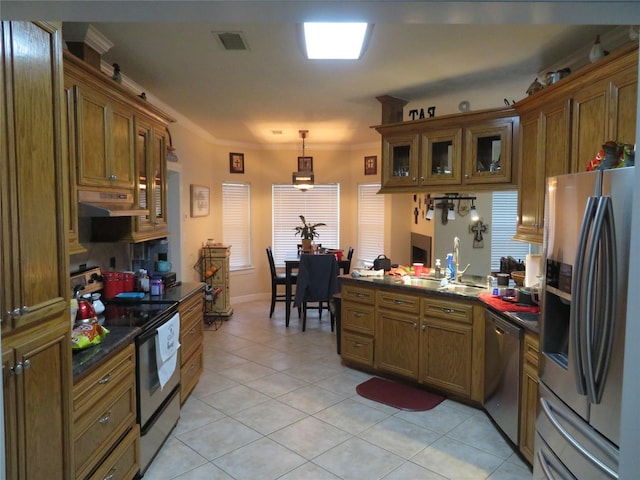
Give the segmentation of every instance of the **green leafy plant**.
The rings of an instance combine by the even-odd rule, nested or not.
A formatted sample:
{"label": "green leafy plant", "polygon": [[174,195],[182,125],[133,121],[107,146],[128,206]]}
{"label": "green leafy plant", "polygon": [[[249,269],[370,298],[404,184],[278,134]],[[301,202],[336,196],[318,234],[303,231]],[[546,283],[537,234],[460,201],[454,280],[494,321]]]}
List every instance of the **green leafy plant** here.
{"label": "green leafy plant", "polygon": [[307,224],[304,216],[300,214],[300,218],[303,224],[304,225],[295,227],[295,235],[299,236],[303,239],[312,240],[315,238],[319,237],[319,233],[316,230],[317,227],[327,225],[324,223]]}

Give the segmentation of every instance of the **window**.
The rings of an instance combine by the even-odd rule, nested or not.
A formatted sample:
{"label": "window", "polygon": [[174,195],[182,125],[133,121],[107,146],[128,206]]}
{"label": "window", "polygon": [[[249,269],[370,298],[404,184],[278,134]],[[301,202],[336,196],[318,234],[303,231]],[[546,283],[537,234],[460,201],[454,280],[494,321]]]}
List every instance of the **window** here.
{"label": "window", "polygon": [[356,265],[370,265],[377,256],[384,251],[384,218],[385,196],[376,194],[380,189],[380,184],[362,184],[358,186],[358,229],[357,246],[355,254],[358,261]]}
{"label": "window", "polygon": [[297,252],[297,245],[301,243],[300,237],[295,235],[295,227],[301,224],[299,216],[303,215],[308,223],[325,223],[326,225],[318,228],[319,236],[314,241],[326,248],[340,248],[340,184],[315,184],[314,188],[307,191],[301,191],[294,188],[290,185],[272,185],[272,248],[276,265],[283,265],[286,258],[291,256]]}
{"label": "window", "polygon": [[250,184],[226,183],[222,183],[222,199],[223,233],[224,243],[231,244],[230,261],[230,270],[237,270],[250,267],[252,263],[251,259],[250,224]]}
{"label": "window", "polygon": [[500,271],[500,258],[511,256],[518,260],[524,261],[527,254],[530,253],[530,245],[527,243],[512,241],[512,237],[516,234],[517,218],[518,191],[502,191],[500,192],[493,192],[492,207],[491,246],[491,271]]}

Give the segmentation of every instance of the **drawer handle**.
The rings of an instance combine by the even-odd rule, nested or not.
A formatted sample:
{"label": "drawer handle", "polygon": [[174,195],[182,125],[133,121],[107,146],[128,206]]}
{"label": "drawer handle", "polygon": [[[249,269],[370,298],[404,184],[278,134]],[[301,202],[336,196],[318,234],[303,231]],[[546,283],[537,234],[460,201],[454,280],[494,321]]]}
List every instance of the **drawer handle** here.
{"label": "drawer handle", "polygon": [[110,381],[111,373],[109,373],[106,375],[97,382],[98,384],[102,385],[107,383]]}
{"label": "drawer handle", "polygon": [[109,471],[109,472],[104,478],[103,480],[112,480],[114,477],[114,473],[115,473],[117,469],[115,468],[114,468]]}
{"label": "drawer handle", "polygon": [[364,344],[357,342],[353,341],[352,344],[354,347],[359,348],[364,346]]}
{"label": "drawer handle", "polygon": [[393,302],[396,305],[412,305],[413,303],[414,302],[409,302],[396,299],[394,299]]}
{"label": "drawer handle", "polygon": [[352,314],[356,317],[360,318],[364,316],[366,316],[361,312],[355,312]]}
{"label": "drawer handle", "polygon": [[111,416],[111,411],[109,411],[105,416],[101,417],[98,421],[99,423],[104,425],[105,424],[108,422]]}
{"label": "drawer handle", "polygon": [[364,297],[368,297],[368,295],[366,294],[361,293],[357,292],[349,292],[349,295],[353,297],[363,298]]}
{"label": "drawer handle", "polygon": [[443,313],[451,314],[456,312],[455,311],[454,309],[446,308],[442,307],[441,310]]}

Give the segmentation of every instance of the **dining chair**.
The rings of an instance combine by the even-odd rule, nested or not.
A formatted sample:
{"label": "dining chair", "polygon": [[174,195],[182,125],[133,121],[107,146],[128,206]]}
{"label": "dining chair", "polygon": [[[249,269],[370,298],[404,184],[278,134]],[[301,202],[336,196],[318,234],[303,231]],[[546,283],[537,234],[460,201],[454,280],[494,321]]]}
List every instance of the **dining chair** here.
{"label": "dining chair", "polygon": [[351,263],[353,257],[354,251],[354,249],[351,245],[348,250],[347,258],[348,262],[348,266],[343,269],[343,273],[345,274],[349,274],[350,273]]}
{"label": "dining chair", "polygon": [[[335,255],[323,255],[303,254],[300,259],[300,263],[296,287],[295,304],[298,308],[302,307],[302,331],[306,331],[306,320],[308,307],[308,303],[313,302],[318,302],[320,309],[323,302],[328,305],[333,295],[339,291],[338,277],[339,273],[339,265]],[[331,322],[332,332],[334,329],[334,321]],[[318,315],[321,317],[321,310]]]}
{"label": "dining chair", "polygon": [[[277,272],[273,255],[272,249],[269,245],[266,250],[269,263],[271,278],[271,302],[269,318],[271,318],[274,312],[276,302],[286,302],[285,293],[278,293],[278,286],[280,285],[284,286],[286,282],[285,274]],[[297,279],[297,273],[291,273],[291,283],[296,285]]]}

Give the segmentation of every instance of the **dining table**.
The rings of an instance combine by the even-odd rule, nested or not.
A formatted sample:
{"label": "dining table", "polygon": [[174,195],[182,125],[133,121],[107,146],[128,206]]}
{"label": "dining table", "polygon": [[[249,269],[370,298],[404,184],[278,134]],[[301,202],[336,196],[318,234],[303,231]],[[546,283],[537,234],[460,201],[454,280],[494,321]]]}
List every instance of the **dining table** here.
{"label": "dining table", "polygon": [[[303,253],[301,254],[285,258],[285,301],[286,327],[290,326],[289,325],[291,310],[291,305],[293,297],[292,292],[292,287],[291,276],[294,271],[298,270],[300,263],[300,255],[323,255],[322,253],[312,254],[307,254]],[[349,271],[350,267],[350,260],[344,258],[339,261],[338,262],[340,270],[344,273]],[[324,255],[335,255],[332,253],[325,253]]]}

